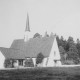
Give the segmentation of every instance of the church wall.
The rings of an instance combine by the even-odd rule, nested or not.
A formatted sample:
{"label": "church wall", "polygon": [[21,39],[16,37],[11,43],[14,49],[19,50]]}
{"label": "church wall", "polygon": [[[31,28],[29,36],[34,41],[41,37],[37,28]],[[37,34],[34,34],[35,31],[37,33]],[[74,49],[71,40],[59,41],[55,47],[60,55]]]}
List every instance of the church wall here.
{"label": "church wall", "polygon": [[[48,58],[47,68],[48,67],[53,67],[57,65],[61,65],[61,63],[60,58],[61,60],[60,53],[58,47],[57,41],[55,36],[54,42],[53,40],[53,43],[50,54]],[[57,62],[55,62],[56,59]]]}
{"label": "church wall", "polygon": [[61,64],[62,66],[61,61],[57,61],[56,66],[61,66]]}
{"label": "church wall", "polygon": [[50,57],[48,57],[47,67],[54,67],[55,65],[55,61],[54,63],[53,57],[48,58]]}
{"label": "church wall", "polygon": [[34,66],[36,66],[36,58],[32,58]]}
{"label": "church wall", "polygon": [[5,68],[4,65],[5,58],[2,52],[0,50],[0,69],[4,69]]}
{"label": "church wall", "polygon": [[44,58],[42,63],[44,64],[41,66],[46,67],[47,66],[47,62],[48,58]]}

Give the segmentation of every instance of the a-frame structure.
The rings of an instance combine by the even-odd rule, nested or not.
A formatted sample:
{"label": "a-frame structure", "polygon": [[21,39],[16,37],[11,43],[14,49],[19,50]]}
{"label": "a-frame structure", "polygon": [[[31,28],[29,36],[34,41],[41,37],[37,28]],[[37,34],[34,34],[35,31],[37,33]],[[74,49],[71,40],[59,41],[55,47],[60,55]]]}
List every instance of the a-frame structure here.
{"label": "a-frame structure", "polygon": [[56,38],[56,36],[54,36],[54,40],[53,43],[50,54],[48,58],[47,67],[49,67],[60,66],[61,64],[60,58],[61,59],[59,50]]}

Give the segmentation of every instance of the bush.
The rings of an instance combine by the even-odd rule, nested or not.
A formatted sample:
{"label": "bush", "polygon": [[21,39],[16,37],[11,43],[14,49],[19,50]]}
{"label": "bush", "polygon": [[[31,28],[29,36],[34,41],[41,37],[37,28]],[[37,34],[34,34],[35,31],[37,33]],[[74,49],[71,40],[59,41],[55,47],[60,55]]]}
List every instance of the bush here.
{"label": "bush", "polygon": [[44,58],[43,54],[41,53],[40,52],[37,56],[36,60],[36,64],[42,63],[42,62]]}
{"label": "bush", "polygon": [[26,59],[25,63],[25,67],[34,67],[34,65],[32,59]]}
{"label": "bush", "polygon": [[4,66],[6,68],[12,68],[12,66],[11,59],[5,59]]}

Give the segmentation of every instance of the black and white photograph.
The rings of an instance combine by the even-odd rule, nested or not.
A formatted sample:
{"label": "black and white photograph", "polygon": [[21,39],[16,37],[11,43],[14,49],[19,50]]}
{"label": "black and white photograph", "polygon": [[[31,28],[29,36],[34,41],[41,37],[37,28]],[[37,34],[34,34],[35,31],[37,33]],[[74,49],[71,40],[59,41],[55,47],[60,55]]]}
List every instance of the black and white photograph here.
{"label": "black and white photograph", "polygon": [[0,0],[0,80],[80,80],[80,0]]}

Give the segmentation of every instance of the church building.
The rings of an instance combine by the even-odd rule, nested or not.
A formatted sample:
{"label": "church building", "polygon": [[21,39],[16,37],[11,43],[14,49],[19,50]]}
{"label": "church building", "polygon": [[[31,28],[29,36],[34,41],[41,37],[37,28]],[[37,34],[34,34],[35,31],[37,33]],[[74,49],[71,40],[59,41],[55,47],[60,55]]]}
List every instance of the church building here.
{"label": "church building", "polygon": [[4,65],[5,59],[11,59],[15,61],[14,64],[14,66],[15,68],[20,67],[25,67],[25,63],[26,59],[32,59],[34,66],[35,68],[36,64],[36,58],[39,53],[42,53],[44,56],[44,58],[41,64],[38,65],[38,67],[52,67],[59,66],[63,65],[61,63],[61,59],[59,50],[56,38],[56,35],[50,35],[49,37],[45,36],[40,38],[36,37],[37,38],[31,38],[30,36],[31,32],[29,22],[29,17],[27,13],[26,29],[25,27],[24,39],[15,39],[12,43],[10,47],[11,48],[8,48],[0,47],[0,68],[5,68]]}

